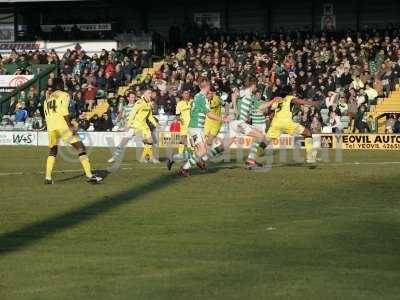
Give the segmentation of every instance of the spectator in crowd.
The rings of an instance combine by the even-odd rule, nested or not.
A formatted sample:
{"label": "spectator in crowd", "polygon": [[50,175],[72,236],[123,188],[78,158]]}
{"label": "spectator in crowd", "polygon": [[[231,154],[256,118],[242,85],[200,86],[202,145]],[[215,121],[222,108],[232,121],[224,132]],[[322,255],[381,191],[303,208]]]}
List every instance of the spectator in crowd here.
{"label": "spectator in crowd", "polygon": [[313,134],[317,134],[321,133],[322,129],[322,123],[318,115],[319,114],[314,114],[312,118],[311,127],[310,125],[311,133]]}
{"label": "spectator in crowd", "polygon": [[342,116],[344,116],[348,115],[348,105],[344,96],[343,98],[342,95],[339,99],[338,108],[340,112],[341,117]]}
{"label": "spectator in crowd", "polygon": [[79,116],[78,122],[78,126],[79,130],[87,131],[89,129],[90,125],[90,123],[85,116],[84,112],[83,114],[82,112]]}
{"label": "spectator in crowd", "polygon": [[395,115],[391,114],[387,116],[387,120],[385,126],[385,133],[393,133],[394,129],[394,127],[396,120]]}
{"label": "spectator in crowd", "polygon": [[[144,67],[150,65],[149,52],[132,49],[104,51],[99,54],[89,55],[82,49],[72,49],[59,57],[55,51],[36,51],[30,54],[13,52],[4,62],[18,63],[21,70],[38,61],[59,66],[60,74],[65,81],[65,89],[74,101],[76,117],[80,119],[84,110],[92,110],[95,105],[97,91],[116,94],[108,100],[110,105],[109,119],[119,125],[122,118],[123,107],[127,106],[126,98],[130,92],[137,98],[137,91],[145,87],[152,87],[155,93],[153,109],[157,112],[162,110],[169,115],[175,115],[176,97],[188,89],[192,96],[199,90],[199,82],[204,78],[208,78],[218,94],[228,93],[228,103],[233,112],[237,112],[237,100],[247,78],[254,75],[258,82],[257,86],[267,101],[279,95],[287,84],[293,88],[295,97],[319,100],[322,108],[330,110],[330,116],[320,126],[332,126],[331,122],[341,125],[340,117],[350,116],[350,131],[360,125],[358,115],[367,115],[371,105],[376,104],[376,98],[388,95],[399,81],[400,60],[397,54],[399,50],[398,28],[382,31],[376,30],[361,32],[348,31],[339,33],[327,32],[316,33],[305,31],[292,35],[283,31],[277,34],[273,33],[266,35],[225,33],[205,25],[201,27],[187,19],[181,28],[176,23],[170,33],[176,42],[173,47],[180,47],[184,43],[184,47],[173,50],[151,74],[141,75]],[[300,118],[302,123],[312,127],[317,123],[314,112],[302,111]],[[48,81],[49,89],[45,94],[52,90],[52,74]],[[39,103],[43,101],[44,94],[40,96]],[[21,96],[18,100],[30,101]],[[335,125],[338,131],[344,129]]]}
{"label": "spectator in crowd", "polygon": [[377,132],[376,123],[376,122],[372,115],[368,116],[367,122],[370,134],[371,133],[375,133]]}
{"label": "spectator in crowd", "polygon": [[332,129],[332,133],[341,133],[342,131],[342,124],[340,118],[336,113],[335,111],[331,111],[330,114],[329,119],[329,123],[328,123],[331,129]]}
{"label": "spectator in crowd", "polygon": [[83,100],[87,106],[87,110],[92,110],[92,109],[95,104],[96,96],[98,89],[92,82],[89,82],[86,87],[84,84],[82,91],[83,96]]}
{"label": "spectator in crowd", "polygon": [[103,113],[102,117],[102,121],[103,131],[112,131],[113,127],[112,119],[111,118],[109,112],[105,113]]}
{"label": "spectator in crowd", "polygon": [[37,111],[33,114],[32,121],[32,129],[36,130],[40,130],[44,129],[43,119],[42,118],[40,114],[41,113]]}
{"label": "spectator in crowd", "polygon": [[105,113],[100,117],[97,116],[99,115],[95,115],[91,118],[90,123],[92,123],[94,128],[94,131],[111,131],[113,127],[113,125],[111,120],[109,117],[108,113]]}
{"label": "spectator in crowd", "polygon": [[376,105],[378,94],[378,92],[374,89],[372,88],[370,84],[367,83],[366,86],[365,93],[368,99],[368,104],[371,105]]}
{"label": "spectator in crowd", "polygon": [[32,98],[28,100],[27,104],[26,109],[28,113],[28,117],[34,117],[32,116],[36,113],[37,109],[37,105],[34,99],[32,99]]}
{"label": "spectator in crowd", "polygon": [[393,132],[393,133],[400,134],[400,113],[397,117],[397,119],[394,125]]}
{"label": "spectator in crowd", "polygon": [[365,133],[366,131],[369,132],[370,130],[368,126],[367,120],[366,107],[365,105],[361,105],[361,106],[357,113],[355,121],[355,127],[358,131],[360,133]]}
{"label": "spectator in crowd", "polygon": [[25,107],[25,102],[21,102],[16,105],[15,120],[17,122],[25,122],[25,121],[28,117],[28,112]]}
{"label": "spectator in crowd", "polygon": [[15,97],[11,97],[10,105],[9,107],[8,114],[11,115],[15,113],[17,108],[18,102],[17,98]]}
{"label": "spectator in crowd", "polygon": [[93,127],[95,132],[96,131],[103,131],[103,126],[102,121],[98,116],[96,113],[90,120],[90,123]]}
{"label": "spectator in crowd", "polygon": [[175,118],[170,125],[169,131],[172,132],[179,133],[180,131],[180,123],[178,119],[179,118]]}

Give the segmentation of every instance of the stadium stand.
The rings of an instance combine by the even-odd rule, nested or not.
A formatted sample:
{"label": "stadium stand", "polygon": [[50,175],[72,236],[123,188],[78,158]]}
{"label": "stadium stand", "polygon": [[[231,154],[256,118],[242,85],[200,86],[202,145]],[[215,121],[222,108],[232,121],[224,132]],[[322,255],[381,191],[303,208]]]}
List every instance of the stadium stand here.
{"label": "stadium stand", "polygon": [[[258,80],[258,88],[266,102],[277,96],[285,85],[290,85],[298,97],[306,99],[318,99],[321,103],[319,110],[303,108],[296,113],[296,118],[306,127],[313,127],[313,131],[336,132],[369,132],[377,130],[376,120],[388,113],[399,113],[399,92],[395,91],[400,72],[400,41],[395,31],[353,32],[341,35],[296,33],[298,35],[262,36],[251,34],[227,34],[217,31],[212,37],[200,34],[196,42],[188,42],[186,47],[172,51],[159,62],[152,64],[150,52],[132,49],[104,51],[99,55],[88,56],[83,50],[68,51],[60,57],[54,52],[14,52],[8,57],[1,60],[1,66],[15,65],[22,72],[26,72],[36,63],[46,62],[58,68],[50,74],[46,85],[31,90],[34,100],[27,99],[24,92],[19,92],[17,101],[12,101],[2,121],[2,128],[31,128],[31,120],[43,114],[41,103],[51,90],[52,76],[61,76],[71,97],[71,112],[77,122],[85,117],[93,126],[93,117],[100,117],[106,114],[113,125],[108,130],[118,130],[129,93],[134,93],[138,99],[142,87],[149,86],[155,90],[153,106],[155,115],[166,115],[170,122],[174,119],[175,107],[182,91],[189,90],[193,95],[198,89],[198,81],[207,76],[219,94],[226,93],[230,103],[230,95],[236,89],[242,89],[246,79],[254,75]],[[28,117],[25,124],[11,119],[21,105],[27,107]]]}

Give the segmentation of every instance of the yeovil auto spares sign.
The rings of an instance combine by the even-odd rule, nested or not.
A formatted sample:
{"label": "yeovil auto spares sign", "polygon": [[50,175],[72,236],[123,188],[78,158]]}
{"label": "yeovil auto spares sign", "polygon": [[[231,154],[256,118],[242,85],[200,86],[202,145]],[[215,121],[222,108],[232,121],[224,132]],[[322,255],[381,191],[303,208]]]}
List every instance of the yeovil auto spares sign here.
{"label": "yeovil auto spares sign", "polygon": [[321,148],[357,150],[400,150],[400,135],[396,134],[351,134],[331,135],[327,135],[321,134]]}

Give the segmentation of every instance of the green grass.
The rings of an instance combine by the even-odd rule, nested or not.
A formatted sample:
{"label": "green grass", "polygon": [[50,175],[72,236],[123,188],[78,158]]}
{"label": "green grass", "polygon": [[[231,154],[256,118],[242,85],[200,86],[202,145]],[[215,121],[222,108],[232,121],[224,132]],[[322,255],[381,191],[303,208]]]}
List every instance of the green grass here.
{"label": "green grass", "polygon": [[[399,164],[373,164],[377,162],[399,162],[399,152],[344,152],[343,163],[325,163],[312,170],[304,166],[279,164],[266,173],[249,172],[236,165],[226,169],[223,164],[211,166],[208,174],[196,173],[188,178],[179,178],[165,170],[164,166],[145,166],[134,163],[132,151],[126,155],[124,169],[109,175],[103,184],[95,186],[87,184],[79,172],[55,173],[55,186],[43,186],[43,172],[46,156],[46,148],[0,147],[0,173],[22,172],[18,175],[0,176],[0,299],[194,299],[398,299],[400,294],[400,245]],[[91,159],[95,168],[104,168],[110,150],[93,149]],[[56,170],[80,169],[79,163],[68,163],[58,160]]]}

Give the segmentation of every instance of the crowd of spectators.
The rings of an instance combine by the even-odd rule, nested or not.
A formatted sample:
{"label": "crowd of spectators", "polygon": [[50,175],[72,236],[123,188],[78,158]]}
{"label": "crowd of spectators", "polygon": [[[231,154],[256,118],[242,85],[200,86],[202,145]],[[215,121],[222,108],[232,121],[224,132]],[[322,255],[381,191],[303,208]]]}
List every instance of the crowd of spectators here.
{"label": "crowd of spectators", "polygon": [[[325,130],[340,132],[349,125],[350,131],[367,132],[376,130],[373,120],[368,117],[368,112],[372,106],[376,104],[377,98],[388,96],[398,82],[400,74],[400,47],[399,30],[395,28],[383,31],[373,30],[338,34],[295,32],[290,34],[280,33],[272,35],[242,34],[226,34],[206,28],[197,38],[167,55],[164,59],[164,63],[156,71],[145,76],[140,75],[145,67],[150,65],[150,53],[138,50],[120,51],[103,51],[90,57],[82,50],[67,51],[61,58],[55,52],[15,53],[14,58],[9,58],[17,63],[37,61],[58,64],[59,74],[64,81],[66,90],[71,96],[71,114],[79,124],[81,129],[110,130],[123,127],[123,117],[131,108],[144,87],[151,87],[154,91],[153,96],[154,112],[174,116],[176,104],[184,91],[189,91],[192,96],[199,90],[198,86],[201,79],[208,77],[217,93],[228,95],[226,102],[232,109],[231,100],[238,96],[247,79],[256,78],[258,82],[258,92],[263,101],[269,101],[279,95],[286,86],[290,86],[298,98],[320,100],[320,106],[315,108],[306,106],[294,109],[294,118],[315,133]],[[11,108],[11,114],[22,105],[27,112],[27,117],[31,117],[40,111],[40,103],[51,91],[53,74],[49,79],[47,91],[38,96],[33,89],[25,98],[23,104],[16,100]],[[85,120],[85,112],[90,111],[99,99],[106,99],[110,105],[109,112],[90,120]],[[125,87],[122,94],[120,87]]]}

